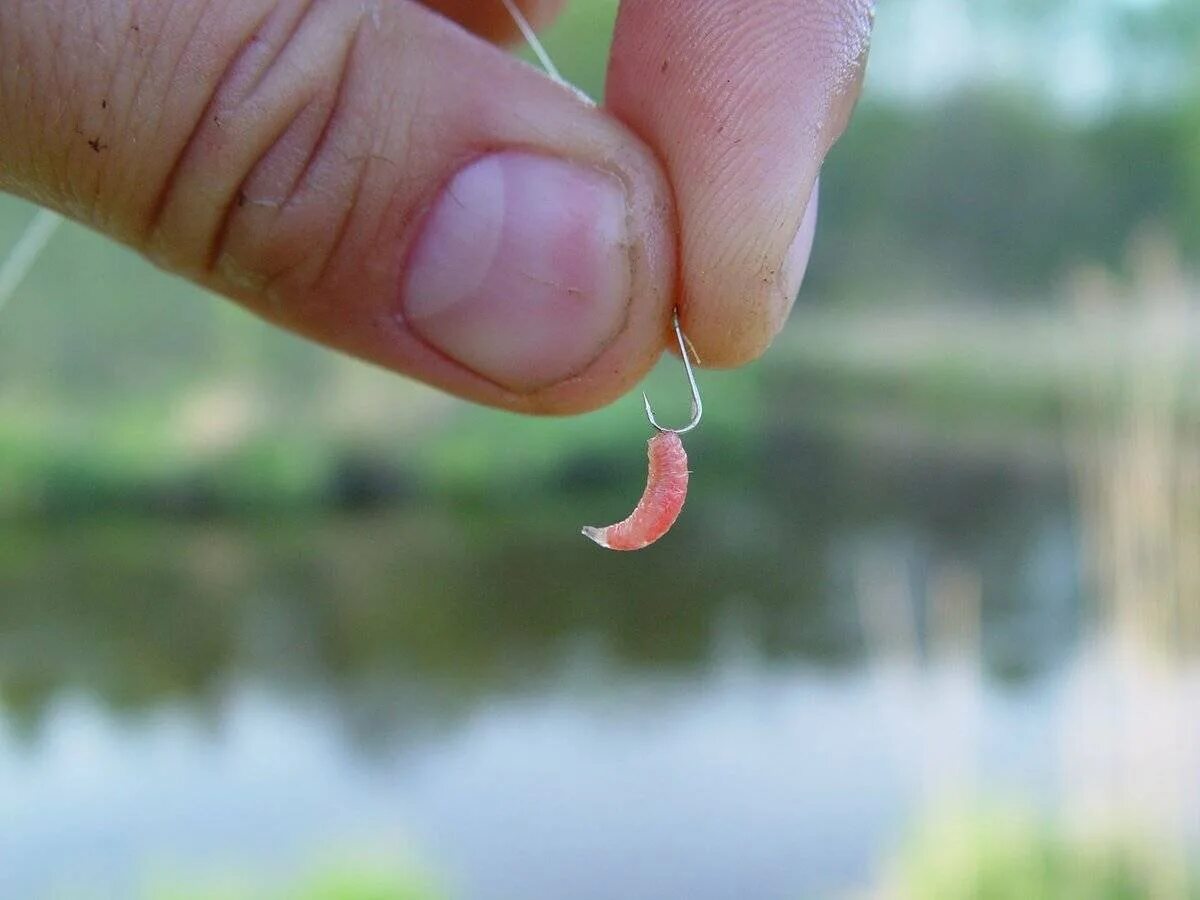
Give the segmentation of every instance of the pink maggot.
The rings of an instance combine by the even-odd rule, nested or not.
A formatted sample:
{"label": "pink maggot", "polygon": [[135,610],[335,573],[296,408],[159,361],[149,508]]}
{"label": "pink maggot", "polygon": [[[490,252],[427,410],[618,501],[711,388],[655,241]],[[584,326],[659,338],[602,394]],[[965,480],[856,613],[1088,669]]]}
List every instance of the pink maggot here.
{"label": "pink maggot", "polygon": [[585,526],[581,532],[602,547],[613,550],[628,551],[641,549],[660,539],[675,523],[685,502],[688,483],[687,455],[677,432],[667,430],[657,434],[648,441],[649,470],[645,490],[634,511],[624,521],[604,527]]}

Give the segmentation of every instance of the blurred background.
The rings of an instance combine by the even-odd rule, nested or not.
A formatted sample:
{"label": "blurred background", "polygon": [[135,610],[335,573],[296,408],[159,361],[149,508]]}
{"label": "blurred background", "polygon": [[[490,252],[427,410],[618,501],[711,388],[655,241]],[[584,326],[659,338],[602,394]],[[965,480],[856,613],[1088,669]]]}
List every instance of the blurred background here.
{"label": "blurred background", "polygon": [[[642,486],[646,427],[636,396],[575,420],[529,420],[475,408],[281,334],[71,224],[54,234],[0,314],[0,891],[5,897],[378,900],[657,898],[1200,898],[1200,323],[1194,274],[1200,238],[1200,10],[1193,0],[883,0],[862,105],[823,171],[822,218],[809,276],[790,327],[765,359],[740,371],[701,373],[708,416],[689,442],[694,483],[682,520],[658,547],[633,556],[603,553],[578,535],[580,524],[623,516]],[[546,42],[567,77],[598,96],[616,0],[573,0]],[[682,373],[668,363],[649,379],[664,416],[684,413]],[[18,246],[34,210],[0,197],[0,258]]]}

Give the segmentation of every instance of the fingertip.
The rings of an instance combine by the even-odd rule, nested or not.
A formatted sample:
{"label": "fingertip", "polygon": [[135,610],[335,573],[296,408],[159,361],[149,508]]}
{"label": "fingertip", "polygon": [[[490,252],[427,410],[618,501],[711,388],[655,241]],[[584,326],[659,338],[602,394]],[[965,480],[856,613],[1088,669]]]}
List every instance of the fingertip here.
{"label": "fingertip", "polygon": [[[681,324],[701,366],[718,369],[735,368],[761,358],[782,330],[801,291],[813,247],[818,217],[818,184],[814,185],[799,224],[790,238],[782,234],[777,241],[780,251],[758,253],[757,259],[729,266],[723,270],[695,270],[690,273],[689,290],[681,305]],[[782,255],[782,262],[772,263],[769,258]],[[746,269],[752,269],[753,274],[746,279]]]}
{"label": "fingertip", "polygon": [[622,4],[609,73],[607,104],[662,157],[673,187],[680,221],[680,293],[686,328],[706,366],[734,367],[759,357],[779,332],[793,304],[809,258],[816,218],[815,183],[825,153],[843,128],[858,91],[870,25],[869,4],[863,0],[819,0],[785,5],[761,0],[627,0]]}

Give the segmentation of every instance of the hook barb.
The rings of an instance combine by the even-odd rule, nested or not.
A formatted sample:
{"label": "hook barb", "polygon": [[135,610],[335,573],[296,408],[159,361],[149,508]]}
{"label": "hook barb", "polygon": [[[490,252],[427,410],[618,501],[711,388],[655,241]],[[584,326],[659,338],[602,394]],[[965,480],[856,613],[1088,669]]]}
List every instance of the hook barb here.
{"label": "hook barb", "polygon": [[700,423],[703,413],[703,404],[692,366],[690,343],[684,335],[681,327],[677,309],[672,315],[672,322],[685,370],[691,394],[691,419],[685,426],[678,428],[668,428],[661,425],[656,419],[647,395],[643,394],[646,415],[651,426],[660,432],[671,432],[680,435],[692,430]]}

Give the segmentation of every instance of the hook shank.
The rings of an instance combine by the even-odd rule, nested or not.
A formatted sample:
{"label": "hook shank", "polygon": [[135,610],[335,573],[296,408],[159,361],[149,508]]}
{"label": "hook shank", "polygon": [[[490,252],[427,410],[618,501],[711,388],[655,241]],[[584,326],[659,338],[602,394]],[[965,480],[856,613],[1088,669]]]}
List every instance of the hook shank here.
{"label": "hook shank", "polygon": [[685,425],[679,428],[668,428],[661,425],[656,419],[647,395],[643,393],[646,414],[650,424],[659,432],[670,432],[679,435],[694,429],[700,422],[703,414],[703,404],[693,369],[690,354],[690,345],[682,331],[677,310],[672,315],[672,322],[687,377],[691,396],[691,420]]}

